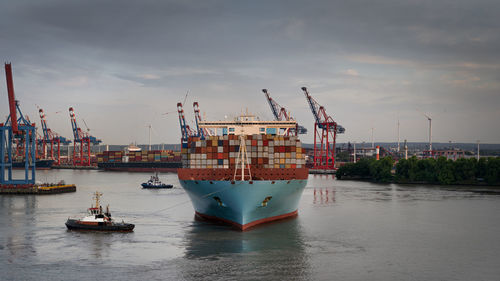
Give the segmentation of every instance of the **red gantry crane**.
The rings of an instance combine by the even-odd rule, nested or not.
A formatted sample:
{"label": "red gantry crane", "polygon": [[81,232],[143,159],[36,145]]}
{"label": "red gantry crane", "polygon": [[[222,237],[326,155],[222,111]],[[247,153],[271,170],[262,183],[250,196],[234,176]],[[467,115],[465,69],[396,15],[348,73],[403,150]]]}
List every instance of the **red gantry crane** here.
{"label": "red gantry crane", "polygon": [[[92,136],[87,132],[82,131],[77,123],[76,118],[73,107],[69,107],[69,113],[71,120],[72,127],[74,140],[73,141],[73,165],[86,166],[91,166],[91,145],[96,145],[102,142],[98,139],[96,137]],[[80,146],[77,145],[80,144]]]}
{"label": "red gantry crane", "polygon": [[315,119],[314,148],[314,152],[313,167],[317,169],[334,169],[335,161],[335,156],[336,136],[345,132],[345,128],[335,122],[332,117],[327,114],[325,108],[317,103],[310,95],[305,86],[300,89],[302,89],[310,106],[312,112]]}
{"label": "red gantry crane", "polygon": [[49,159],[54,160],[55,165],[60,165],[61,161],[60,160],[60,148],[61,144],[66,146],[72,142],[64,137],[60,136],[56,133],[51,130],[47,125],[45,112],[40,107],[39,112],[43,134],[42,138],[39,142],[42,148],[41,153],[41,157],[44,159]]}
{"label": "red gantry crane", "polygon": [[[271,98],[269,94],[267,89],[262,89],[262,92],[265,94],[271,109],[276,121],[284,121],[282,120],[289,121],[294,120],[287,112],[285,108],[279,105],[276,101]],[[291,133],[296,135],[299,134],[306,134],[308,130],[304,127],[297,124],[296,128],[291,130],[292,131],[288,131],[288,135],[289,134]]]}

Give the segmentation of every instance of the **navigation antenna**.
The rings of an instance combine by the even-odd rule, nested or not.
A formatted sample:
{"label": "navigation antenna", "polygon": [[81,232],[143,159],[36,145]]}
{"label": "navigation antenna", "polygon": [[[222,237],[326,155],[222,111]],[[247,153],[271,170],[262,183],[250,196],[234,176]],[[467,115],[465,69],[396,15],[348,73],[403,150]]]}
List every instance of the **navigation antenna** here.
{"label": "navigation antenna", "polygon": [[94,194],[95,203],[95,205],[96,203],[95,208],[99,208],[100,204],[100,202],[99,204],[100,196],[104,195],[103,194],[98,192],[97,190]]}
{"label": "navigation antenna", "polygon": [[234,175],[233,180],[236,181],[238,167],[241,163],[241,181],[245,181],[245,169],[249,170],[248,171],[248,177],[251,182],[252,178],[249,161],[247,153],[246,144],[246,140],[244,135],[240,135],[240,145],[237,159],[235,167],[235,171]]}

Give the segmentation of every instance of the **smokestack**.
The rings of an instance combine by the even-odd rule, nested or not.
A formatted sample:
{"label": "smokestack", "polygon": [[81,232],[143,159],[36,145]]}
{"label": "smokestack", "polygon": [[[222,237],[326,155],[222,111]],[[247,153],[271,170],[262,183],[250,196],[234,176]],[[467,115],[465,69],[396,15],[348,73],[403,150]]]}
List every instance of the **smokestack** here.
{"label": "smokestack", "polygon": [[379,160],[380,158],[379,154],[380,152],[380,146],[377,145],[376,148],[376,160]]}

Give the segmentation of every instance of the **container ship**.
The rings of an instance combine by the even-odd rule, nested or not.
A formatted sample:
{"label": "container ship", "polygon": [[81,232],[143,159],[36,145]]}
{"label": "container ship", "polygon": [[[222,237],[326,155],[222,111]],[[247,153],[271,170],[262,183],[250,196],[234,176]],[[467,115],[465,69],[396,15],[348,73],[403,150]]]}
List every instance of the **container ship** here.
{"label": "container ship", "polygon": [[[49,159],[37,159],[35,164],[35,168],[38,170],[47,170],[52,168],[54,161],[55,160]],[[24,169],[25,167],[25,163],[23,159],[18,159],[12,162],[12,167],[15,169]]]}
{"label": "container ship", "polygon": [[141,172],[177,172],[178,168],[182,167],[181,159],[181,155],[179,151],[163,150],[157,150],[141,151],[141,148],[129,146],[125,151],[105,151],[97,155],[97,164],[99,168],[106,170],[118,171]]}
{"label": "container ship", "polygon": [[197,216],[207,219],[218,220],[230,224],[243,231],[256,225],[297,215],[299,201],[307,182],[308,170],[305,166],[305,156],[299,138],[289,133],[298,126],[295,121],[259,121],[252,115],[240,115],[233,121],[200,122],[199,127],[216,131],[213,136],[208,136],[204,139],[200,137],[189,137],[182,144],[181,153],[183,168],[178,169],[178,178],[191,200]]}

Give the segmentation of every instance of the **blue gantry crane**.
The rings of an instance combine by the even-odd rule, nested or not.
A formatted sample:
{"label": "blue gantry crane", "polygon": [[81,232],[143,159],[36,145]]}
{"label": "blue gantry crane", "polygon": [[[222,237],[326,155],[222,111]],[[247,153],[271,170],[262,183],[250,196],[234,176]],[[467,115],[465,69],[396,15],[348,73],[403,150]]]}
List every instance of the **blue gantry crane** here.
{"label": "blue gantry crane", "polygon": [[41,147],[41,154],[42,158],[54,160],[54,164],[59,165],[61,164],[60,149],[61,144],[64,145],[70,145],[71,141],[61,136],[54,132],[47,126],[46,117],[44,111],[40,107],[39,112],[43,134],[43,136],[38,142]]}
{"label": "blue gantry crane", "polygon": [[[294,120],[287,112],[285,108],[279,105],[275,100],[271,98],[267,89],[262,89],[262,91],[266,96],[268,102],[270,106],[272,112],[276,121],[283,121],[283,120],[287,121]],[[308,130],[304,127],[297,124],[296,128],[292,130],[291,129],[291,133],[296,135],[299,134],[306,134]]]}
{"label": "blue gantry crane", "polygon": [[[5,123],[0,123],[0,185],[32,185],[35,183],[36,155],[36,131],[34,123],[30,123],[28,119],[23,115],[18,102],[15,98],[12,74],[12,68],[10,63],[6,63],[5,68],[8,94],[9,108],[9,115]],[[18,148],[13,147],[15,142],[19,146],[23,146],[24,174],[24,179],[14,179],[12,174],[13,162],[13,150]],[[16,117],[19,112],[19,118]]]}
{"label": "blue gantry crane", "polygon": [[184,113],[183,106],[181,102],[178,102],[177,105],[179,120],[181,132],[181,143],[184,144],[184,143],[187,145],[188,138],[194,135],[190,128],[189,125],[186,124]]}

